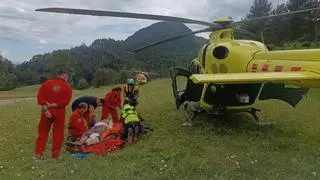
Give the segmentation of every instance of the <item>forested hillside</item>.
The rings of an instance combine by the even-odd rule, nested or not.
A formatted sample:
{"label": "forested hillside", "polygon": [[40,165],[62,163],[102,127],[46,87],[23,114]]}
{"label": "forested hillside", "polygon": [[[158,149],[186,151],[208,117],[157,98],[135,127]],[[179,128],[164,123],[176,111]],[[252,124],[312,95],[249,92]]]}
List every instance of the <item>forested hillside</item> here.
{"label": "forested hillside", "polygon": [[[81,89],[94,85],[97,86],[115,83],[123,81],[128,75],[119,70],[138,70],[149,71],[159,73],[162,77],[168,75],[169,68],[175,66],[185,66],[196,56],[199,49],[207,40],[196,36],[191,36],[178,40],[167,43],[135,53],[132,50],[156,41],[166,38],[183,34],[191,31],[189,28],[182,24],[159,22],[138,31],[123,41],[119,41],[104,38],[95,40],[89,45],[83,44],[70,49],[64,49],[33,56],[30,60],[14,67],[11,62],[1,56],[0,63],[1,74],[0,77],[1,82],[0,86],[0,90],[12,89],[19,85],[26,85],[37,84],[50,77],[56,71],[60,69],[65,69],[69,71],[72,76],[72,82],[75,87]],[[245,29],[255,33],[257,37],[248,36],[241,34],[235,35],[239,38],[243,38],[263,41],[272,49],[314,48],[315,47],[320,47],[319,41],[320,33],[320,11],[274,18],[266,20],[250,22],[240,25]],[[287,3],[274,6],[267,0],[254,0],[249,13],[245,15],[244,19],[277,14],[285,12],[294,11],[309,8],[320,7],[320,2],[316,0],[289,0]]]}
{"label": "forested hillside", "polygon": [[[98,39],[88,46],[84,44],[70,49],[53,51],[54,52],[38,55],[36,55],[29,61],[17,66],[17,76],[20,82],[27,84],[39,83],[41,77],[47,78],[55,71],[62,68],[70,71],[73,75],[73,80],[76,84],[83,76],[89,84],[100,85],[111,84],[119,79],[110,77],[101,84],[98,79],[104,78],[107,73],[109,76],[120,77],[120,70],[139,70],[156,72],[163,76],[167,76],[169,67],[176,66],[182,66],[187,63],[195,57],[197,53],[197,49],[207,41],[203,38],[193,36],[165,44],[155,48],[151,48],[142,52],[135,53],[131,50],[145,45],[149,43],[191,31],[189,28],[182,24],[169,23],[165,22],[160,22],[138,31],[124,41],[116,41],[112,39]],[[101,76],[97,76],[99,73]]]}

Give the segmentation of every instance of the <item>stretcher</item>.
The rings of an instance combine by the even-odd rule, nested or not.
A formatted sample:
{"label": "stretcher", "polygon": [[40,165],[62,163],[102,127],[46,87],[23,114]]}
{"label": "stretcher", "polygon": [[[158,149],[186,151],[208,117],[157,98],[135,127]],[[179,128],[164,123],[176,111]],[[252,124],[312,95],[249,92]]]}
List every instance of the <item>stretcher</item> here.
{"label": "stretcher", "polygon": [[76,145],[71,142],[67,142],[66,144],[67,146],[67,150],[72,153],[90,153],[98,155],[105,155],[109,152],[113,152],[118,150],[124,145],[124,141],[122,139],[122,124],[120,123],[114,123],[112,129],[105,130],[100,136],[100,142],[90,145]]}

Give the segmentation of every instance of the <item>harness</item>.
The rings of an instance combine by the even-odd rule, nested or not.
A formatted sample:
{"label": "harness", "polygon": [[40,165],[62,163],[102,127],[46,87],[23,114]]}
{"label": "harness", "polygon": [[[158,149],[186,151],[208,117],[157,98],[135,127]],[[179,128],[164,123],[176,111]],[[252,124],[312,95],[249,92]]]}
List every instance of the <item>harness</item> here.
{"label": "harness", "polygon": [[137,89],[134,85],[133,88],[129,88],[128,84],[126,84],[125,87],[125,91],[126,97],[130,98],[131,99],[135,98],[136,93]]}

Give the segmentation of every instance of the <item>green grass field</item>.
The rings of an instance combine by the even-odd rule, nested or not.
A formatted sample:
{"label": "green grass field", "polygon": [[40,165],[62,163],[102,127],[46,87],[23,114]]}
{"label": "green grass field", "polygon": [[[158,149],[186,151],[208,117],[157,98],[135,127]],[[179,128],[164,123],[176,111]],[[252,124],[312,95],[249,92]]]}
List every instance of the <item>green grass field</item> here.
{"label": "green grass field", "polygon": [[[74,158],[63,149],[60,159],[53,161],[49,159],[51,148],[51,138],[46,151],[46,161],[38,163],[32,160],[37,132],[37,128],[40,112],[35,100],[28,100],[6,105],[0,105],[0,144],[1,148],[0,155],[0,179],[135,179],[300,179],[320,179],[320,90],[312,90],[295,109],[280,101],[273,100],[258,102],[257,106],[264,110],[261,114],[261,118],[271,120],[276,124],[274,128],[259,128],[250,123],[250,116],[243,114],[230,117],[231,124],[217,128],[203,116],[196,118],[196,126],[189,128],[181,127],[184,118],[181,111],[176,110],[173,99],[170,80],[156,80],[142,87],[140,102],[138,109],[155,130],[135,145],[123,149],[115,153],[110,153],[106,156],[92,156],[82,159]],[[0,99],[5,99],[36,96],[38,86],[17,89],[11,92],[0,92]],[[108,88],[101,88],[74,92],[74,97],[85,94],[103,97]]]}

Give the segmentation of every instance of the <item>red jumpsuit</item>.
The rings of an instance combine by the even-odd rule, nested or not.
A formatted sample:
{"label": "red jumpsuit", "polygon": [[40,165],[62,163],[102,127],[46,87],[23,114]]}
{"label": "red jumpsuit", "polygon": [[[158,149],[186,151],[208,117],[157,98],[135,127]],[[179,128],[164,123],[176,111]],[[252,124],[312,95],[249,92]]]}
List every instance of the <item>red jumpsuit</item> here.
{"label": "red jumpsuit", "polygon": [[88,112],[84,114],[84,117],[89,127],[90,123],[91,125],[92,120],[90,116],[92,115],[90,114],[92,113]]}
{"label": "red jumpsuit", "polygon": [[84,133],[88,131],[88,123],[84,116],[80,114],[79,110],[75,110],[70,117],[69,122],[69,127],[68,125],[69,133],[68,131],[69,136],[71,136],[77,138],[81,138],[81,137]]}
{"label": "red jumpsuit", "polygon": [[120,122],[116,109],[118,106],[120,109],[121,105],[121,96],[115,92],[113,91],[111,91],[107,93],[104,99],[105,101],[105,103],[102,109],[102,119],[104,119],[108,118],[108,117],[111,112],[112,119],[114,123],[116,123]]}
{"label": "red jumpsuit", "polygon": [[61,78],[57,78],[52,80],[48,80],[43,83],[40,88],[37,95],[37,101],[38,105],[46,105],[46,103],[56,103],[58,107],[52,107],[48,109],[53,118],[47,119],[44,112],[41,113],[41,118],[39,122],[38,129],[38,136],[36,142],[36,147],[35,152],[37,156],[42,156],[47,142],[49,132],[53,123],[53,132],[52,155],[51,153],[52,158],[56,158],[59,156],[64,137],[65,110],[65,108],[70,103],[72,96],[72,89],[70,85]]}

